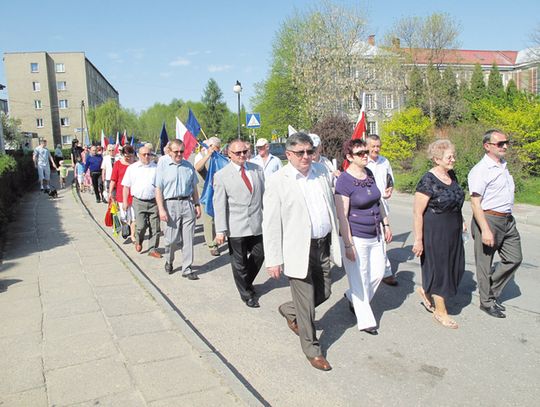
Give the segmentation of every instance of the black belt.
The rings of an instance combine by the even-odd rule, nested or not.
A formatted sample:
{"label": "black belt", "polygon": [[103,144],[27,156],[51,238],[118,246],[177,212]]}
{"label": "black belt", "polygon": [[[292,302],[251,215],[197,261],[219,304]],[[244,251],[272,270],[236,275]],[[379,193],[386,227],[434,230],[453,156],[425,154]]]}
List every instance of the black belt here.
{"label": "black belt", "polygon": [[327,242],[331,235],[331,233],[330,233],[325,236],[326,237],[321,238],[317,238],[311,239],[311,245],[321,245]]}
{"label": "black belt", "polygon": [[142,199],[135,197],[133,197],[139,201],[146,202],[154,203],[155,202],[155,198],[149,199]]}
{"label": "black belt", "polygon": [[191,196],[181,196],[177,197],[167,198],[165,200],[167,201],[172,200],[176,200],[180,201],[187,200],[191,198]]}

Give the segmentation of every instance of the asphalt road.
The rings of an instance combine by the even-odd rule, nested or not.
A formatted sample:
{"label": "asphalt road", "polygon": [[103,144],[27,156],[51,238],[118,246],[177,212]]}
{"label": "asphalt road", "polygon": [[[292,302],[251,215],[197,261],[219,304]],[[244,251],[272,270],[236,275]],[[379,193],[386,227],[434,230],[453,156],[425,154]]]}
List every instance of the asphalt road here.
{"label": "asphalt road", "polygon": [[[248,309],[240,300],[233,281],[228,256],[223,248],[221,257],[211,257],[203,243],[202,226],[197,225],[194,269],[200,274],[200,281],[189,281],[177,273],[170,276],[163,271],[163,262],[135,252],[133,245],[116,240],[125,251],[181,311],[190,322],[258,393],[264,402],[274,406],[346,406],[355,405],[386,406],[464,405],[469,406],[536,406],[540,397],[538,382],[540,374],[540,226],[518,223],[523,245],[524,262],[501,298],[507,306],[507,319],[496,319],[488,316],[478,309],[472,241],[466,244],[466,272],[457,296],[448,301],[450,312],[459,324],[459,329],[451,330],[440,326],[420,305],[415,289],[420,276],[419,260],[412,257],[412,199],[405,195],[396,195],[391,210],[394,240],[388,247],[390,259],[399,279],[399,287],[381,286],[372,303],[379,325],[379,335],[374,337],[358,331],[343,294],[348,284],[343,270],[335,268],[333,272],[333,295],[317,309],[317,326],[322,346],[334,370],[322,373],[311,367],[302,353],[298,339],[289,329],[277,310],[277,306],[291,297],[286,279],[270,280],[263,269],[254,283],[260,296],[261,309]],[[106,206],[96,204],[91,195],[86,194],[82,197],[101,223]],[[528,208],[529,219],[540,219],[540,209]],[[467,203],[464,212],[470,219],[470,210]]]}

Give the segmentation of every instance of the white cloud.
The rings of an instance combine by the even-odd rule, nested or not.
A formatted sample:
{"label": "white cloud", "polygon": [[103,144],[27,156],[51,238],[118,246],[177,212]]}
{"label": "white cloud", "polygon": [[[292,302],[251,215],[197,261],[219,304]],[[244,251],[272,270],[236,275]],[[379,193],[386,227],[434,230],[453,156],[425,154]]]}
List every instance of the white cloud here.
{"label": "white cloud", "polygon": [[208,66],[208,71],[211,72],[221,72],[230,70],[232,67],[232,65],[229,65],[226,64],[222,65],[212,65]]}
{"label": "white cloud", "polygon": [[126,52],[127,52],[135,59],[140,60],[144,58],[145,54],[144,55],[145,49],[143,48],[135,48],[133,49],[127,49]]}
{"label": "white cloud", "polygon": [[177,58],[169,63],[169,66],[187,66],[191,64],[191,61],[185,58],[179,57],[177,57]]}
{"label": "white cloud", "polygon": [[189,56],[194,56],[200,54],[200,51],[191,51],[186,54]]}
{"label": "white cloud", "polygon": [[118,63],[122,63],[123,61],[122,57],[118,53],[114,52],[108,52],[107,55],[107,57],[113,61]]}
{"label": "white cloud", "polygon": [[161,72],[159,73],[160,77],[167,78],[171,76],[172,74],[172,72],[168,71],[170,72]]}

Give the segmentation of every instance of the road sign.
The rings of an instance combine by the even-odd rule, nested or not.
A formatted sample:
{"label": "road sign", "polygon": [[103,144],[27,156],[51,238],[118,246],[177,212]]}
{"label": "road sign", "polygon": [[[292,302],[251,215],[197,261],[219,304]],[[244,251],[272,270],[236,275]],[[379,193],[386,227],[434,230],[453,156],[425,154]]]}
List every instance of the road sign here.
{"label": "road sign", "polygon": [[246,118],[247,128],[259,128],[261,127],[260,114],[258,113],[248,113],[247,115],[246,113]]}

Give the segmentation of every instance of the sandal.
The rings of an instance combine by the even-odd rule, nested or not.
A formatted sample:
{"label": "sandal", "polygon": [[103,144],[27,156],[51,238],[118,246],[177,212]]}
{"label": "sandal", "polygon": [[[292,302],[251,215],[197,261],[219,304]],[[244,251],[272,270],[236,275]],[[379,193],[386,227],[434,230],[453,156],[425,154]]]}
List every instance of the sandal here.
{"label": "sandal", "polygon": [[447,318],[443,318],[441,315],[434,313],[433,315],[435,320],[439,323],[444,327],[452,329],[456,329],[459,327],[458,326],[457,322],[447,316]]}
{"label": "sandal", "polygon": [[421,298],[421,300],[420,304],[424,307],[427,312],[432,313],[433,313],[435,309],[429,300],[424,291],[422,287],[418,287],[416,291]]}

